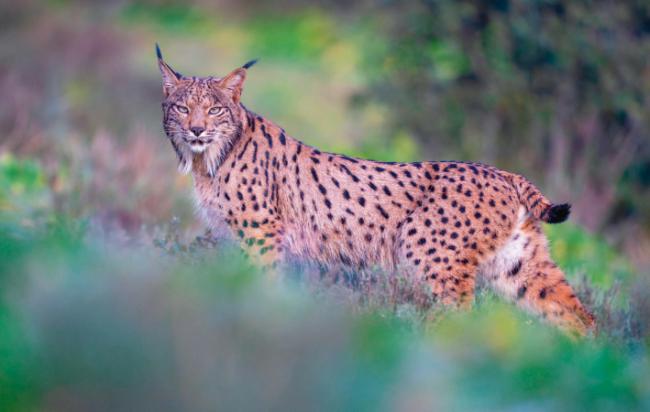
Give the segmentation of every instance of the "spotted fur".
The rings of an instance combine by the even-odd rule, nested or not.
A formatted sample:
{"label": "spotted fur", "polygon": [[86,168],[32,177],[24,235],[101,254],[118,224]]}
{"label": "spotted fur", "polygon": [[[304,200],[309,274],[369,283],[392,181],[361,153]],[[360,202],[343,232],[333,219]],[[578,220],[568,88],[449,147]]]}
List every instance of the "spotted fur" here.
{"label": "spotted fur", "polygon": [[594,327],[594,318],[579,302],[561,271],[551,259],[540,222],[557,223],[567,218],[569,205],[554,205],[524,177],[481,164],[450,161],[406,163],[386,163],[322,152],[291,137],[279,126],[245,108],[239,101],[247,69],[241,67],[224,77],[185,77],[172,70],[159,56],[159,64],[163,77],[164,103],[164,128],[178,156],[181,170],[192,173],[199,206],[208,224],[214,226],[223,221],[248,252],[262,263],[272,265],[293,256],[327,265],[345,265],[355,268],[380,267],[389,271],[409,270],[429,284],[435,297],[444,304],[464,306],[473,301],[476,277],[483,277],[507,298],[561,326],[584,333]]}

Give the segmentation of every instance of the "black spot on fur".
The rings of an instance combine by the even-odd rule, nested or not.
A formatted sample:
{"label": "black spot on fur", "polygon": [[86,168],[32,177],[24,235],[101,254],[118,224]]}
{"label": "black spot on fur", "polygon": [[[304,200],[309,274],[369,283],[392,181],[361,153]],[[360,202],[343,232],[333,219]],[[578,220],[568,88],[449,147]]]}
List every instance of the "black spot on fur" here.
{"label": "black spot on fur", "polygon": [[517,275],[521,269],[522,265],[522,263],[520,259],[510,270],[507,275],[508,277],[512,277]]}
{"label": "black spot on fur", "polygon": [[524,285],[519,288],[517,292],[517,299],[519,299],[523,298],[526,293],[527,289],[527,286]]}
{"label": "black spot on fur", "polygon": [[389,219],[389,214],[383,209],[381,205],[377,204],[375,206],[380,213],[385,219]]}

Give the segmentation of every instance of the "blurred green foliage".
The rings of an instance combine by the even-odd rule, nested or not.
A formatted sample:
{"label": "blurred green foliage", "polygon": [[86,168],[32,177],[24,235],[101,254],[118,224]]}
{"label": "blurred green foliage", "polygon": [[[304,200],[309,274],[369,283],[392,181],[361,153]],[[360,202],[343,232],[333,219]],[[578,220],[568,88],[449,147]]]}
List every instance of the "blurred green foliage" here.
{"label": "blurred green foliage", "polygon": [[34,161],[19,161],[9,154],[0,155],[0,223],[9,215],[14,219],[23,219],[23,223],[27,224],[29,219],[49,212],[51,208],[51,198],[43,172]]}
{"label": "blurred green foliage", "polygon": [[569,275],[574,275],[588,274],[590,281],[596,285],[606,289],[612,287],[615,282],[629,283],[636,275],[631,265],[612,248],[605,240],[587,232],[582,228],[568,223],[563,225],[547,226],[545,231],[549,236],[553,257]]}
{"label": "blurred green foliage", "polygon": [[164,7],[146,2],[132,2],[126,4],[121,11],[121,19],[128,24],[140,24],[149,22],[157,25],[172,33],[199,33],[203,30],[210,30],[216,22],[199,9],[179,2],[166,4]]}
{"label": "blurred green foliage", "polygon": [[343,35],[337,28],[336,22],[331,16],[315,11],[293,15],[284,15],[280,13],[269,16],[257,16],[249,22],[250,26],[249,32],[252,37],[250,43],[250,52],[255,55],[261,55],[273,58],[290,60],[296,64],[312,61],[312,65],[318,65],[318,61],[325,51]]}

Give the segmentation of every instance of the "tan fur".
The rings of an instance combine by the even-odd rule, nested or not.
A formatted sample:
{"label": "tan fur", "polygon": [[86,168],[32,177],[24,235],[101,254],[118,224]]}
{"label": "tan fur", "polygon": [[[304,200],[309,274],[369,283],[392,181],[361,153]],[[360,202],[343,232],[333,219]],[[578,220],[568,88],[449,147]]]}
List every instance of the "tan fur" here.
{"label": "tan fur", "polygon": [[[538,219],[551,220],[552,204],[524,177],[479,164],[454,162],[384,163],[321,152],[290,137],[279,126],[247,110],[239,101],[246,71],[240,68],[224,78],[187,78],[177,75],[160,59],[166,99],[163,104],[165,129],[178,155],[182,168],[192,171],[199,206],[209,226],[215,226],[224,221],[250,254],[264,264],[274,265],[290,256],[326,264],[344,264],[355,268],[380,267],[387,270],[411,270],[429,284],[435,296],[446,305],[466,305],[472,303],[476,276],[485,276],[494,288],[523,307],[546,318],[553,323],[584,333],[594,326],[593,318],[578,301],[559,268],[551,260]],[[189,148],[196,137],[187,130],[196,123],[206,130],[202,143]],[[225,107],[220,116],[208,115],[210,107]],[[189,109],[185,115],[176,109],[177,105]]]}

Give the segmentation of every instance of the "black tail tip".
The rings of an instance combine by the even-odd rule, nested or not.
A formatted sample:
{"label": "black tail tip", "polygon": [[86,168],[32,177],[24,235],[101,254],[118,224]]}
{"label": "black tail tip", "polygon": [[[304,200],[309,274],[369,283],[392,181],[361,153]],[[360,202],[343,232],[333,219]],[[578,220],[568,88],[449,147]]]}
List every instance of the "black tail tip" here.
{"label": "black tail tip", "polygon": [[253,66],[253,65],[257,63],[258,59],[254,59],[246,63],[241,68],[248,69]]}
{"label": "black tail tip", "polygon": [[563,204],[552,205],[546,212],[546,217],[545,221],[552,224],[559,223],[563,222],[569,217],[571,209],[571,205],[567,203]]}
{"label": "black tail tip", "polygon": [[160,60],[162,60],[162,54],[159,46],[158,43],[155,43],[155,47],[157,58]]}

